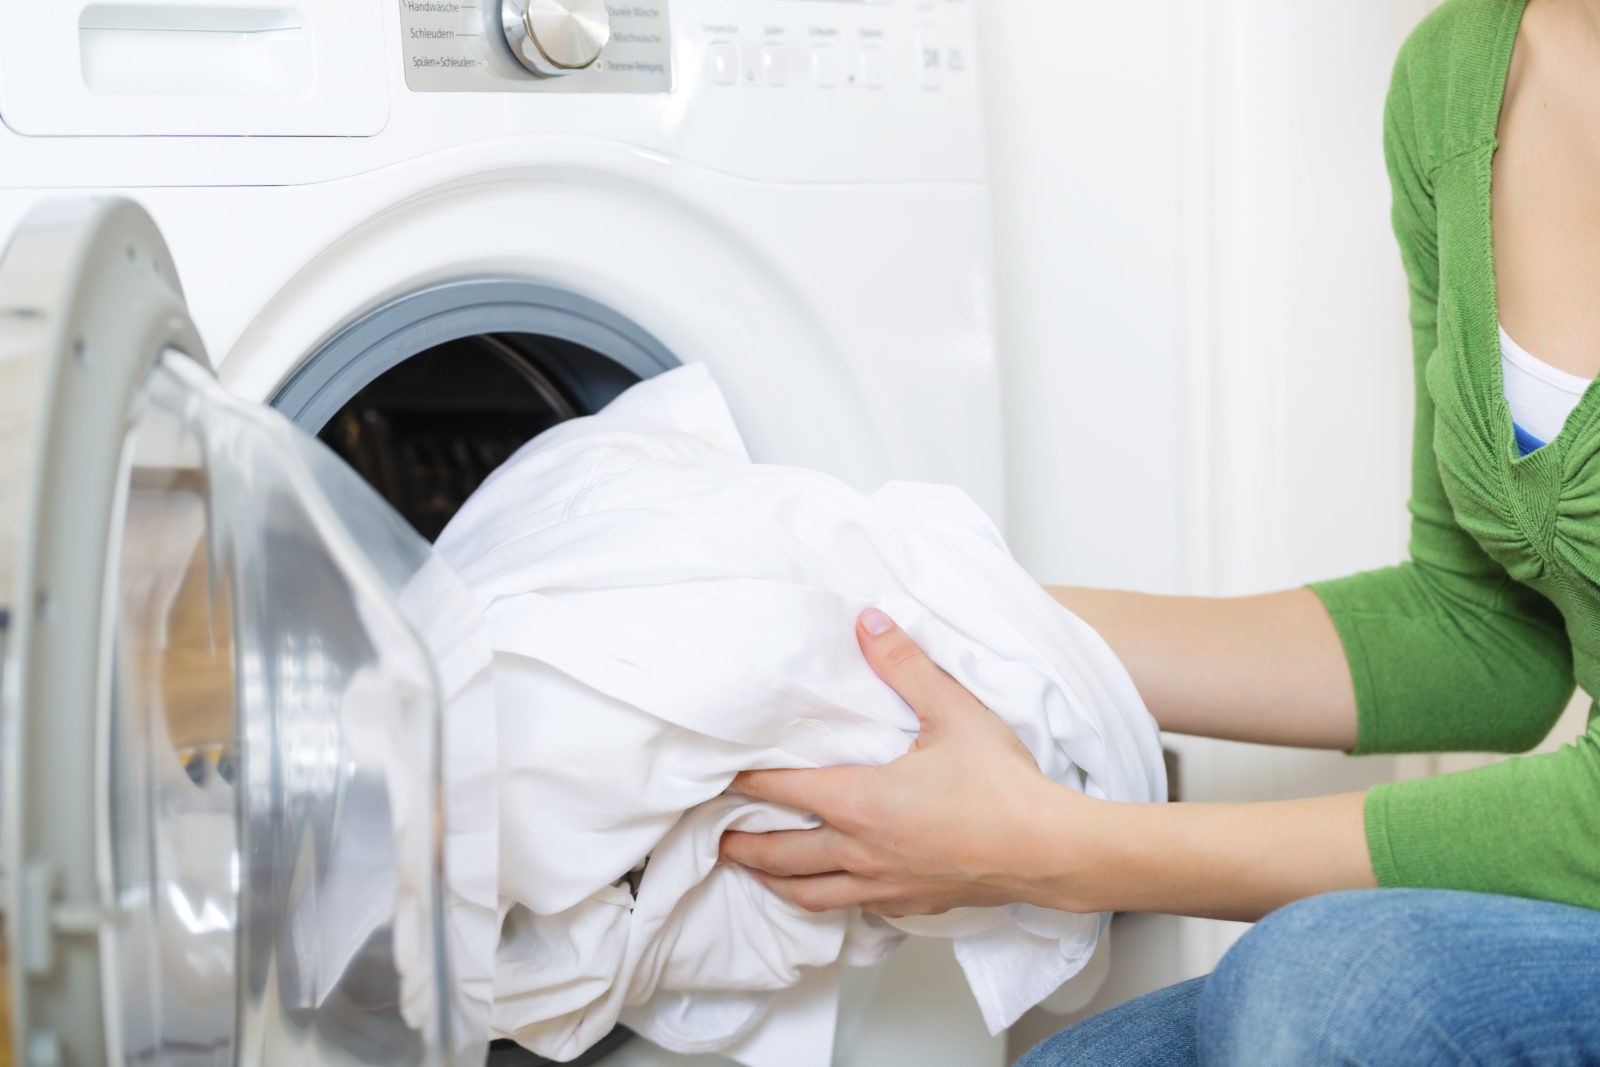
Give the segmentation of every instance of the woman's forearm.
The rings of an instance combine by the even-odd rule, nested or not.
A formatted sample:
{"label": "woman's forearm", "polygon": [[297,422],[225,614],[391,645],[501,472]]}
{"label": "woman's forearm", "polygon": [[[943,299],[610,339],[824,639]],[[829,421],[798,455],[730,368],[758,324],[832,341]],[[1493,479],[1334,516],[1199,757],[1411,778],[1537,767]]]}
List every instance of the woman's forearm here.
{"label": "woman's forearm", "polygon": [[1177,597],[1072,587],[1050,587],[1050,594],[1100,633],[1124,663],[1151,712],[1164,730],[1210,737],[1313,748],[1351,749],[1357,740],[1356,702],[1348,666],[1336,631],[1319,598],[1307,588],[1240,598]]}
{"label": "woman's forearm", "polygon": [[1324,892],[1376,886],[1365,838],[1362,793],[1253,804],[1136,804],[1089,800],[1058,787],[1053,802],[1039,810],[1028,872],[1018,872],[1025,898],[1040,905],[1076,911],[1146,911],[1250,921],[1294,900]]}

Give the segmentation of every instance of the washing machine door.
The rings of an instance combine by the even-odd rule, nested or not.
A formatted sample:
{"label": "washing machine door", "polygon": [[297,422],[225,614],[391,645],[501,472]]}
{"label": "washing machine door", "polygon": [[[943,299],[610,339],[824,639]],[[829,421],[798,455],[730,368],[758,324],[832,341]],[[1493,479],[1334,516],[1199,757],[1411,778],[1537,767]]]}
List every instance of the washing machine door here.
{"label": "washing machine door", "polygon": [[453,998],[442,872],[446,833],[440,797],[441,652],[417,621],[444,615],[427,546],[334,456],[272,412],[224,393],[210,373],[163,241],[147,214],[126,200],[46,204],[26,219],[0,260],[0,692],[5,938],[11,1048],[17,1064],[482,1064],[484,1051]]}

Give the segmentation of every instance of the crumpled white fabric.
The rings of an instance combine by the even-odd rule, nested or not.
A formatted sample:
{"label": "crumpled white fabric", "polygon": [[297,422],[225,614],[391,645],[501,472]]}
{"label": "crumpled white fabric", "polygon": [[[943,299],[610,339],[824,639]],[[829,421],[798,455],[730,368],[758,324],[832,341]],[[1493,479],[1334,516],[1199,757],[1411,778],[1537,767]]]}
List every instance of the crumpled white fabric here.
{"label": "crumpled white fabric", "polygon": [[674,1052],[718,1051],[755,1067],[819,1067],[830,1060],[838,965],[880,961],[907,931],[950,938],[990,1030],[998,1032],[1080,969],[1094,949],[1103,919],[1015,904],[889,924],[850,909],[815,915],[784,903],[742,870],[715,864],[722,830],[810,826],[807,816],[723,792],[741,769],[886,762],[905,752],[918,730],[914,714],[869,669],[854,641],[854,618],[869,604],[886,609],[942,666],[1011,724],[1051,779],[1100,797],[1162,801],[1165,783],[1156,728],[1122,667],[1093,629],[1059,607],[1011,558],[993,524],[957,489],[895,482],[868,497],[816,471],[750,463],[724,401],[705,368],[691,365],[635,386],[598,415],[561,424],[524,447],[470,498],[435,547],[481,599],[491,634],[499,725],[502,933],[496,961],[494,1029],[555,1060],[576,1057],[620,1021]]}

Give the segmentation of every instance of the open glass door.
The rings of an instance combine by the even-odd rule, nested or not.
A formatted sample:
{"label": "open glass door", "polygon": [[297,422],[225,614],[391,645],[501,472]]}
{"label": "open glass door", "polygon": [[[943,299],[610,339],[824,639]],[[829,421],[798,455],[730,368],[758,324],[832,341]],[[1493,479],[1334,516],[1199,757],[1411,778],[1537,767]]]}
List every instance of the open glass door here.
{"label": "open glass door", "polygon": [[161,237],[144,211],[123,200],[45,204],[20,227],[0,263],[0,780],[9,1042],[17,1064],[325,1065],[482,1063],[495,929],[494,735],[486,643],[471,600],[420,537],[335,456],[276,414],[228,395],[211,376]]}

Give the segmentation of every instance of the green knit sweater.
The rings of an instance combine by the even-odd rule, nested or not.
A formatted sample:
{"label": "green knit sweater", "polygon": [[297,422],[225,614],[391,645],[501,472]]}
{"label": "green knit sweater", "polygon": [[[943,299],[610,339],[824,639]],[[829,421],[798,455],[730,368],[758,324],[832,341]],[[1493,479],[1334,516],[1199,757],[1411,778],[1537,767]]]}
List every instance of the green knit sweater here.
{"label": "green knit sweater", "polygon": [[[1424,20],[1401,49],[1388,97],[1384,141],[1393,194],[1393,222],[1409,283],[1416,386],[1410,562],[1313,586],[1331,613],[1350,664],[1359,709],[1359,752],[1524,751],[1545,737],[1571,694],[1574,677],[1589,694],[1600,694],[1600,389],[1591,387],[1554,441],[1524,457],[1518,454],[1501,378],[1490,208],[1491,163],[1504,83],[1525,0],[1448,0]],[[1493,766],[1372,789],[1365,808],[1366,839],[1380,885],[1470,889],[1600,907],[1600,718],[1592,707],[1587,732],[1555,753],[1511,759]]]}

